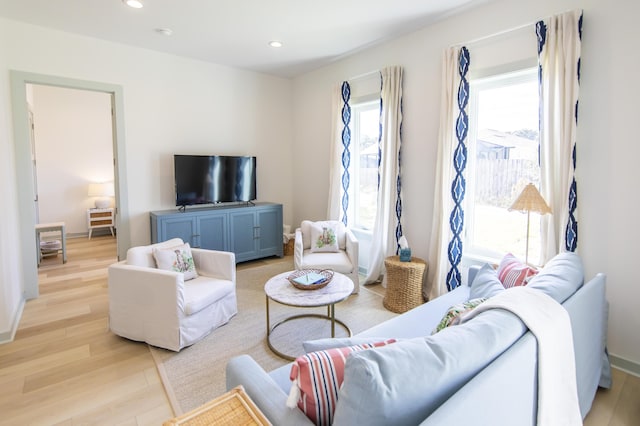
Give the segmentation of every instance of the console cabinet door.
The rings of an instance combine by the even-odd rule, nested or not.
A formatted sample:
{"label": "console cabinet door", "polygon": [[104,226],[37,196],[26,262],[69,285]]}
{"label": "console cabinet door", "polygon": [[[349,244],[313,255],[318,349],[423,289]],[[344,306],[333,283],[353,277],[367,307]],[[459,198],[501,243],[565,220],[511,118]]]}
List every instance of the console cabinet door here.
{"label": "console cabinet door", "polygon": [[273,208],[265,208],[257,211],[258,238],[257,242],[258,256],[263,257],[272,256],[276,255],[282,258],[283,254],[283,227],[282,210],[280,206],[276,206]]}
{"label": "console cabinet door", "polygon": [[229,249],[227,230],[228,215],[225,213],[217,214],[205,215],[198,217],[198,231],[200,242],[200,247],[206,249],[224,251],[228,251]]}
{"label": "console cabinet door", "polygon": [[243,212],[235,211],[230,213],[229,217],[230,227],[230,251],[234,252],[236,257],[236,263],[255,258],[258,238],[259,234],[256,223],[256,213],[248,210]]}
{"label": "console cabinet door", "polygon": [[199,242],[196,217],[190,216],[184,217],[178,216],[173,216],[169,217],[165,217],[158,221],[159,231],[159,241],[151,241],[153,242],[157,242],[169,240],[173,238],[181,238],[184,242],[188,242],[193,247],[199,247]]}

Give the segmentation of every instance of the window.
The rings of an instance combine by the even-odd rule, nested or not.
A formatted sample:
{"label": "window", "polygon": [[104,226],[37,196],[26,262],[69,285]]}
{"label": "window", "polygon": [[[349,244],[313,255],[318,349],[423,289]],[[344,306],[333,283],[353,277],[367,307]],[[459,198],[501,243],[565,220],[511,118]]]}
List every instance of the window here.
{"label": "window", "polygon": [[350,174],[353,180],[350,186],[350,199],[354,201],[349,205],[349,223],[352,228],[368,231],[372,231],[374,224],[377,206],[379,138],[380,101],[375,101],[354,104],[352,110],[351,133],[352,137],[351,146],[351,167]]}
{"label": "window", "polygon": [[[506,253],[510,252],[524,260],[526,250],[527,214],[507,210],[527,183],[532,183],[539,188],[540,181],[538,123],[539,112],[537,70],[533,68],[517,72],[471,80],[469,113],[470,123],[468,158],[467,190],[465,197],[465,254],[472,257],[497,261]],[[529,260],[533,263],[540,263],[540,222],[538,214],[531,213],[529,236]]]}

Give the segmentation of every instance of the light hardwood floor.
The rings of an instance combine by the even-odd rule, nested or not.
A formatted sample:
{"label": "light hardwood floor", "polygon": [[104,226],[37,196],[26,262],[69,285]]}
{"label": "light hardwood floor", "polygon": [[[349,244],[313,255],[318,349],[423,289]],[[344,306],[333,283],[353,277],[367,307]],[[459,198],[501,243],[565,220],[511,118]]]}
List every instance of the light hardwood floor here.
{"label": "light hardwood floor", "polygon": [[[40,297],[26,303],[15,341],[0,346],[0,425],[42,424],[47,425],[109,424],[114,425],[159,425],[173,415],[148,348],[145,344],[132,342],[117,337],[109,332],[107,322],[108,299],[107,294],[106,267],[115,261],[115,238],[103,237],[68,239],[68,263],[62,266],[60,257],[44,259],[39,271]],[[588,426],[640,425],[640,379],[614,369],[614,387],[610,390],[599,390],[592,409],[584,423]],[[377,286],[372,290],[384,292],[383,287]]]}
{"label": "light hardwood floor", "polygon": [[0,424],[15,425],[37,424],[48,425],[104,424],[133,425],[159,425],[173,415],[147,345],[128,341],[109,333],[107,322],[108,301],[106,267],[116,260],[115,238],[103,237],[68,239],[68,262],[62,266],[61,256],[44,259],[39,271],[40,298],[27,302],[14,342],[0,346]]}

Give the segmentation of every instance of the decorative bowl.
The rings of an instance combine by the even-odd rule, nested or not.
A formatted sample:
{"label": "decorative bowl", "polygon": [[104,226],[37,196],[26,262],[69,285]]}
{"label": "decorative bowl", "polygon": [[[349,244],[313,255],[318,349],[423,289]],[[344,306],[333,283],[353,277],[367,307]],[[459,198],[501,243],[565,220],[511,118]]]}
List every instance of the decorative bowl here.
{"label": "decorative bowl", "polygon": [[[329,270],[309,269],[305,269],[292,272],[287,278],[289,281],[295,288],[303,290],[314,290],[322,288],[329,284],[333,277],[333,271]],[[308,283],[304,281],[309,281]]]}

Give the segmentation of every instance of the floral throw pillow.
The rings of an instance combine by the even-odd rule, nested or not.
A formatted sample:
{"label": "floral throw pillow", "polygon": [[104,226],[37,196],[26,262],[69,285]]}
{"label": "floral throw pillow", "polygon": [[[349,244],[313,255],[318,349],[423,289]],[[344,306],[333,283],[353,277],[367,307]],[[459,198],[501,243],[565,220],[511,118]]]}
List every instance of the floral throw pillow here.
{"label": "floral throw pillow", "polygon": [[326,223],[319,224],[315,223],[311,229],[311,252],[339,252],[339,247],[336,228]]}
{"label": "floral throw pillow", "polygon": [[189,244],[185,243],[186,244],[168,248],[154,248],[153,253],[158,269],[166,270],[183,273],[185,281],[198,277],[196,270],[194,261]]}
{"label": "floral throw pillow", "polygon": [[474,309],[479,305],[488,299],[484,297],[474,299],[451,306],[442,319],[433,331],[432,334],[434,334],[449,326],[456,325],[460,322],[460,317],[464,314]]}

